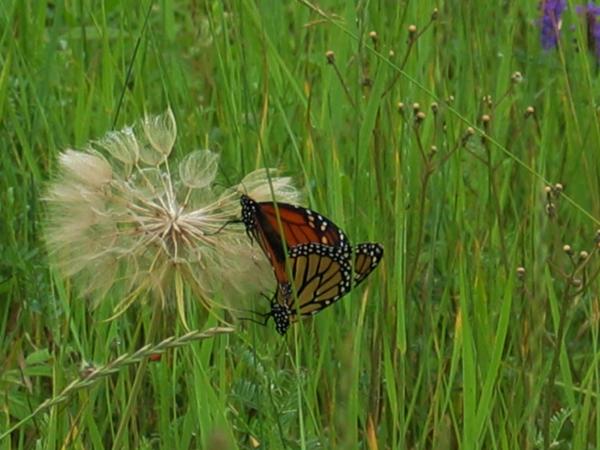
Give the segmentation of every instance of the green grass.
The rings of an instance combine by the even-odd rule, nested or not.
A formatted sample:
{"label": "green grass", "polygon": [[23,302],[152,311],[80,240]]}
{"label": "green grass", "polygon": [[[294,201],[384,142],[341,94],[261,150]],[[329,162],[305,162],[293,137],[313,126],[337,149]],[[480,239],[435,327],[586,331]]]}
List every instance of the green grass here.
{"label": "green grass", "polygon": [[[46,2],[6,0],[0,14],[0,449],[111,448],[225,449],[232,448],[313,449],[539,449],[590,449],[600,447],[599,269],[595,238],[600,216],[600,131],[597,104],[600,80],[594,55],[586,50],[585,31],[572,3],[564,19],[560,50],[544,51],[540,48],[537,2],[481,2],[344,2],[186,1],[122,2]],[[163,337],[186,334],[183,325],[140,304],[110,322],[112,301],[95,308],[49,265],[43,241],[44,189],[56,170],[57,155],[137,120],[144,112],[161,113],[171,104],[179,126],[174,160],[197,148],[211,148],[223,157],[218,181],[228,186],[256,167],[279,167],[304,186],[310,206],[332,218],[356,242],[372,240],[385,245],[385,260],[364,285],[312,320],[294,326],[283,340],[272,327],[237,322],[235,332],[168,348],[158,363],[140,357],[87,385],[80,376],[84,360],[100,367],[151,342],[145,340],[154,318]],[[201,330],[216,324],[186,290],[188,326]],[[227,299],[227,303],[266,305],[260,298]],[[83,382],[58,403],[58,395],[77,378]],[[563,194],[545,194],[546,184],[562,183]],[[408,44],[410,24],[417,25],[416,41]],[[415,118],[414,103],[426,114],[422,122]],[[335,51],[335,65],[326,63],[326,51]],[[57,403],[38,412],[37,406],[54,399]],[[524,76],[519,84],[510,80],[516,70]],[[591,255],[583,264],[578,254],[583,249]],[[564,243],[573,247],[572,258],[563,249]],[[439,16],[428,26],[434,6]]]}

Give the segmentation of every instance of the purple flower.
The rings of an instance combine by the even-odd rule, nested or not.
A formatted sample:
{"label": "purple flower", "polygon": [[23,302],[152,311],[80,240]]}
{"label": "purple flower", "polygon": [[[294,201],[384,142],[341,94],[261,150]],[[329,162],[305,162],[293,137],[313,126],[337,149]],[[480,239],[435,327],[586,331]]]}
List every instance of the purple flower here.
{"label": "purple flower", "polygon": [[600,24],[597,19],[600,15],[600,6],[595,5],[592,1],[587,4],[588,5],[575,7],[578,14],[584,14],[586,19],[587,41],[588,48],[595,53],[596,57],[600,60]]}
{"label": "purple flower", "polygon": [[566,0],[542,0],[540,4],[540,8],[542,11],[542,17],[540,21],[541,31],[541,44],[544,49],[551,49],[557,47],[558,43],[559,33],[561,26],[561,19],[560,17],[566,6]]}

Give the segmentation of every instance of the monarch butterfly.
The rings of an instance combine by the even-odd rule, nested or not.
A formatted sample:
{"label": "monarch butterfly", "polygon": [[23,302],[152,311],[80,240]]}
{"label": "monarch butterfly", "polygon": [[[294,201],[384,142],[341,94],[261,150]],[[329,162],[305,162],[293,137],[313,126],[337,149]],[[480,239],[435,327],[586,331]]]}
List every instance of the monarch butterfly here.
{"label": "monarch butterfly", "polygon": [[[332,304],[365,279],[379,263],[383,255],[383,248],[380,244],[370,243],[360,244],[353,250],[344,232],[327,218],[309,209],[284,203],[257,202],[243,194],[241,198],[242,212],[242,220],[249,236],[257,241],[272,265],[278,284],[276,293],[271,302],[271,312],[261,315],[267,319],[273,317],[277,331],[283,335],[298,316],[312,315]],[[291,280],[286,271],[286,260],[283,239],[287,248]],[[354,253],[353,265],[350,257]]]}

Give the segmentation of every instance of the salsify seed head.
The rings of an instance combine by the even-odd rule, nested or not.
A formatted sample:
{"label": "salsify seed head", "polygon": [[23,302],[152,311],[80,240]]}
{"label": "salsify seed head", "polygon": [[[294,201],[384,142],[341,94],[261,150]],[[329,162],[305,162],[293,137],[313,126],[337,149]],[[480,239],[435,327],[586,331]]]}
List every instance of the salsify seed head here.
{"label": "salsify seed head", "polygon": [[220,156],[208,150],[198,150],[187,154],[173,169],[169,164],[169,156],[176,139],[176,126],[173,114],[169,109],[164,115],[146,118],[134,126],[110,133],[100,140],[91,142],[83,151],[68,149],[60,155],[58,172],[46,195],[47,210],[46,239],[52,259],[63,274],[73,279],[84,295],[90,296],[98,302],[108,297],[113,290],[122,301],[116,308],[122,311],[137,298],[151,296],[166,305],[173,299],[175,279],[179,277],[200,299],[209,300],[218,292],[234,295],[232,287],[242,294],[255,293],[271,285],[273,278],[269,264],[256,245],[251,244],[242,226],[230,223],[240,218],[239,193],[244,191],[258,201],[272,199],[293,203],[301,199],[290,178],[280,177],[272,170],[263,169],[250,173],[237,185],[221,190],[214,184]]}

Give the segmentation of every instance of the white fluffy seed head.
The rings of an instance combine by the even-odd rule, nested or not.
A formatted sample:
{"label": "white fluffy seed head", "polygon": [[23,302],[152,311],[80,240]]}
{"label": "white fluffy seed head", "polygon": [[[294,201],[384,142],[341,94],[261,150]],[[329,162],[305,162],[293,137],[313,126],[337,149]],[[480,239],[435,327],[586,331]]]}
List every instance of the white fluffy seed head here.
{"label": "white fluffy seed head", "polygon": [[[90,143],[85,151],[67,150],[59,156],[57,172],[46,193],[47,217],[45,236],[53,261],[65,276],[72,277],[81,292],[99,302],[112,292],[119,298],[128,298],[135,292],[141,299],[150,291],[165,304],[173,298],[174,280],[180,277],[196,296],[207,299],[219,292],[225,293],[225,298],[236,297],[230,289],[252,294],[265,289],[265,280],[272,281],[271,268],[259,249],[249,241],[242,227],[228,224],[239,217],[239,191],[243,185],[251,185],[255,191],[269,190],[269,183],[264,170],[251,173],[238,185],[224,190],[215,185],[219,156],[207,149],[190,153],[177,165],[167,161],[176,138],[176,123],[170,109],[165,115],[147,118],[135,126],[107,134],[103,139]],[[289,179],[279,178],[273,173],[270,181],[277,195],[286,200],[300,197]]]}

